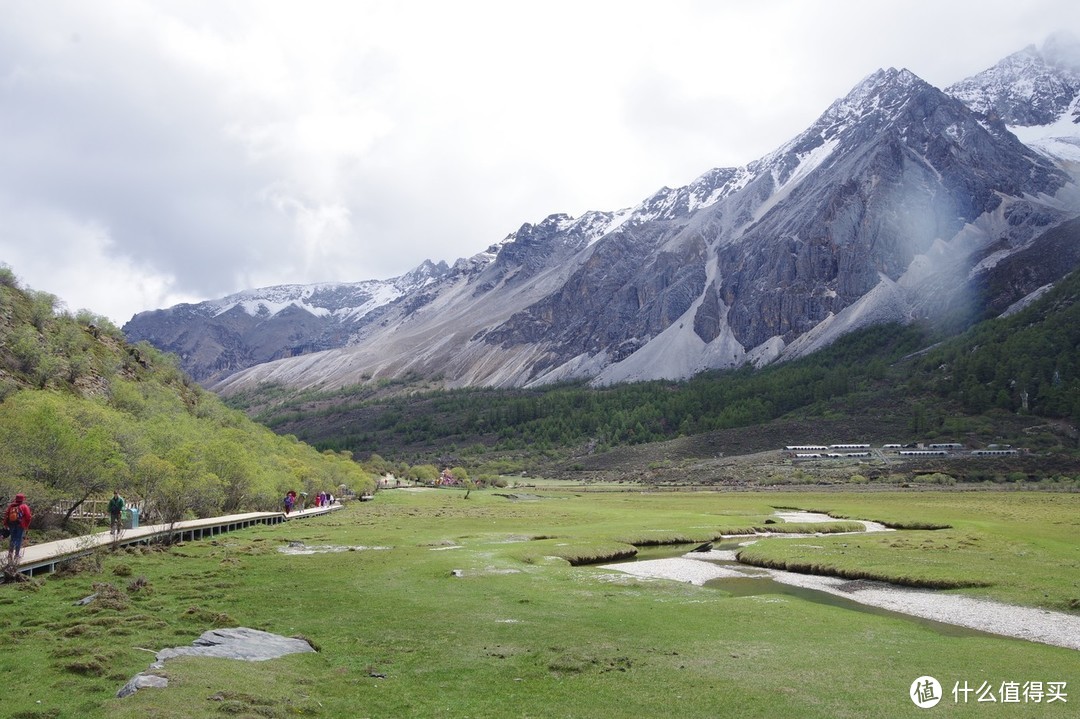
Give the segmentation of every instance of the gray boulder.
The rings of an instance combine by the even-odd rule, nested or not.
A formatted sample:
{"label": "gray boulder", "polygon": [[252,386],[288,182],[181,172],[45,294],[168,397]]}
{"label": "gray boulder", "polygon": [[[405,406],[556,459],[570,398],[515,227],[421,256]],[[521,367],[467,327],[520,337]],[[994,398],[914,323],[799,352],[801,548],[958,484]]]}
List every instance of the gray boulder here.
{"label": "gray boulder", "polygon": [[[156,658],[150,669],[161,670],[166,660],[182,656],[194,656],[223,658],[250,661],[263,661],[294,653],[306,653],[315,651],[308,642],[253,629],[241,627],[237,628],[212,630],[205,632],[190,646],[164,649],[156,653]],[[145,687],[164,688],[168,682],[165,677],[143,673],[134,677],[117,692],[118,699],[128,696]]]}
{"label": "gray boulder", "polygon": [[315,650],[304,640],[289,638],[266,632],[243,627],[239,628],[212,630],[204,633],[188,647],[169,648],[159,651],[151,668],[162,668],[167,659],[182,656],[195,656],[225,658],[250,661],[263,661],[294,653],[314,652]]}
{"label": "gray boulder", "polygon": [[165,688],[168,684],[167,678],[155,675],[140,673],[127,682],[117,693],[117,698],[124,698],[135,693],[140,689],[149,687],[154,688]]}

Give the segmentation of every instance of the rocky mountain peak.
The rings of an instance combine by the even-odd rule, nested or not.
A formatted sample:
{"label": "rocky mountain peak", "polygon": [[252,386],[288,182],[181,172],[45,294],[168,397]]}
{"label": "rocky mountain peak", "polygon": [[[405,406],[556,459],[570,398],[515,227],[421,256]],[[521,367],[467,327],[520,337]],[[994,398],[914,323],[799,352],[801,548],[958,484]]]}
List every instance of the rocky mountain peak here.
{"label": "rocky mountain peak", "polygon": [[988,69],[949,87],[946,92],[962,101],[970,108],[992,119],[998,119],[1010,126],[1038,126],[1052,124],[1068,110],[1080,92],[1080,42],[1067,33],[1059,33],[1046,40],[1041,48],[1032,45],[1010,55]]}
{"label": "rocky mountain peak", "polygon": [[907,69],[886,68],[877,70],[866,77],[845,96],[832,104],[819,121],[833,126],[864,121],[873,116],[887,116],[893,114],[906,103],[915,91],[934,88]]}
{"label": "rocky mountain peak", "polygon": [[450,272],[450,268],[446,261],[442,260],[437,263],[430,260],[426,260],[415,268],[395,280],[395,284],[406,287],[422,286],[432,281],[436,281]]}
{"label": "rocky mountain peak", "polygon": [[[602,383],[691,376],[701,370],[763,364],[812,352],[852,330],[872,323],[929,320],[970,311],[979,288],[995,287],[995,306],[1010,302],[1072,269],[1080,255],[1062,252],[1074,235],[1049,232],[1080,214],[1079,190],[1063,153],[1080,148],[1059,126],[1035,139],[1017,134],[1018,122],[1060,121],[1078,100],[1073,40],[1056,36],[1039,48],[1027,48],[943,93],[905,68],[883,68],[868,75],[797,137],[746,167],[710,169],[682,188],[663,187],[633,207],[609,212],[591,211],[575,218],[559,212],[522,226],[485,250],[450,267],[430,262],[395,280],[281,293],[275,305],[264,291],[208,321],[205,314],[147,317],[124,328],[130,335],[179,352],[199,379],[223,392],[267,382],[330,387],[409,374],[439,378],[448,386],[523,386],[573,379]],[[256,299],[268,311],[250,313]],[[292,356],[327,349],[303,360]],[[289,312],[269,311],[288,302]]]}

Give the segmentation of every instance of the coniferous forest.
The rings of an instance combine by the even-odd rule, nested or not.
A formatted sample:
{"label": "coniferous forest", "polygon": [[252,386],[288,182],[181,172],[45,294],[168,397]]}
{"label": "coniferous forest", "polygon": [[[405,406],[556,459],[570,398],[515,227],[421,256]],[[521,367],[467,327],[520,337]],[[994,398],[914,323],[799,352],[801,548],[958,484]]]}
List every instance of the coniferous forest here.
{"label": "coniferous forest", "polygon": [[407,380],[348,388],[341,391],[292,395],[275,386],[228,399],[277,431],[291,433],[322,448],[424,461],[455,451],[536,453],[586,445],[594,451],[761,425],[792,415],[809,418],[852,413],[872,418],[863,430],[874,436],[873,415],[899,417],[909,437],[988,426],[986,441],[993,439],[994,418],[1038,417],[1080,424],[1080,275],[1073,274],[1031,306],[1008,317],[983,321],[957,336],[945,337],[919,324],[876,326],[850,334],[824,350],[802,359],[763,368],[706,373],[682,382],[654,381],[606,387],[563,385],[536,389],[421,391]]}

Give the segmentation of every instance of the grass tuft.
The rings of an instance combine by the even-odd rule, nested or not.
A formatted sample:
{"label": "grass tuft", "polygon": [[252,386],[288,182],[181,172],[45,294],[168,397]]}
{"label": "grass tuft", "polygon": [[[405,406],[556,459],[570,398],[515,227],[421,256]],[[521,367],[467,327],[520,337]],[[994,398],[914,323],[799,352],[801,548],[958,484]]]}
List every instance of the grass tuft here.
{"label": "grass tuft", "polygon": [[97,656],[69,663],[64,666],[65,670],[72,673],[83,676],[87,676],[100,677],[105,675],[107,668],[107,661],[106,657]]}
{"label": "grass tuft", "polygon": [[758,556],[746,550],[736,553],[736,558],[742,563],[758,567],[788,571],[796,573],[834,577],[852,580],[865,580],[883,582],[912,588],[945,589],[980,588],[993,586],[992,582],[964,579],[937,578],[841,567],[824,563],[784,560]]}

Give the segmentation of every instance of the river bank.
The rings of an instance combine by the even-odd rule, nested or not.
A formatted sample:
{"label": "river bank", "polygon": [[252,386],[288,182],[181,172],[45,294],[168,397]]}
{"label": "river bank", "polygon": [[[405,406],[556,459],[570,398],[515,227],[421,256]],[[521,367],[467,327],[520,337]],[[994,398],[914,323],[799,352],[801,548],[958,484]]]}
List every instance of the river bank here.
{"label": "river bank", "polygon": [[[663,579],[701,585],[714,580],[766,577],[783,584],[824,592],[859,603],[924,619],[963,627],[988,633],[1068,648],[1080,651],[1080,616],[1036,608],[1011,605],[939,590],[914,589],[881,582],[812,575],[740,564],[736,558],[736,549],[713,550],[706,552],[692,552],[680,557],[601,565],[601,568],[640,578]],[[778,519],[791,522],[836,521],[826,515],[801,512],[777,514]],[[864,522],[868,532],[892,531],[877,523]],[[744,546],[757,540],[740,542]]]}

